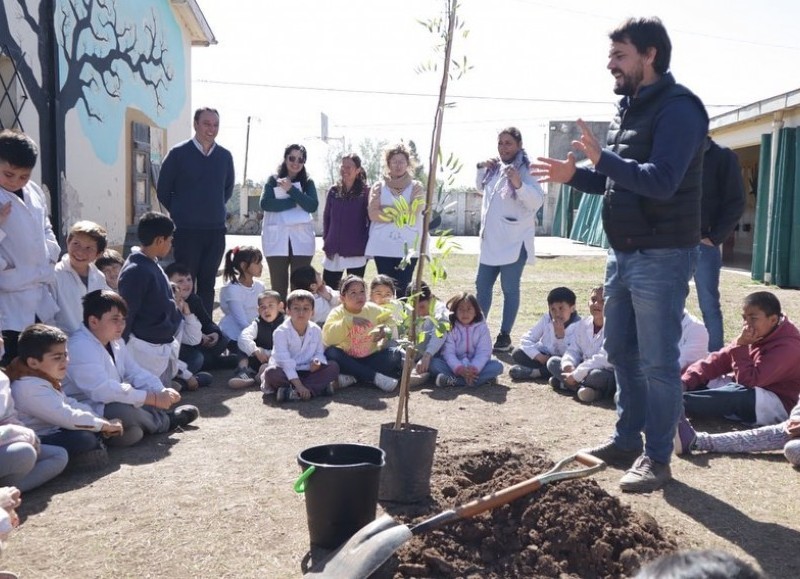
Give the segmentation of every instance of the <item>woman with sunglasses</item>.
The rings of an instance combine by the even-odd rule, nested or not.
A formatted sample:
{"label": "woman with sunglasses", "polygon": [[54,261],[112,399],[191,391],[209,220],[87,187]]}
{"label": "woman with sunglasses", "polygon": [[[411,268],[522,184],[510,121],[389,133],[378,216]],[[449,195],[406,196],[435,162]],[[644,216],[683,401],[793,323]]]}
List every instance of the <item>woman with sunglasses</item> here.
{"label": "woman with sunglasses", "polygon": [[[365,252],[367,256],[374,258],[378,274],[384,274],[394,279],[396,292],[404,292],[412,278],[418,257],[413,257],[403,269],[399,269],[408,249],[413,249],[416,256],[421,252],[419,246],[422,234],[425,193],[420,182],[412,179],[413,168],[409,151],[402,143],[384,152],[387,172],[382,179],[372,186],[368,206],[370,225],[369,238]],[[384,209],[405,206],[413,210],[414,222],[399,226],[384,214]]]}
{"label": "woman with sunglasses", "polygon": [[260,205],[264,212],[262,227],[262,244],[270,275],[270,287],[281,294],[282,298],[286,299],[289,283],[289,268],[293,271],[300,267],[310,265],[315,251],[315,234],[312,213],[318,209],[318,199],[315,184],[307,175],[305,165],[307,154],[305,147],[298,144],[292,144],[285,148],[283,162],[277,167],[277,174],[270,177],[264,187],[260,201]]}

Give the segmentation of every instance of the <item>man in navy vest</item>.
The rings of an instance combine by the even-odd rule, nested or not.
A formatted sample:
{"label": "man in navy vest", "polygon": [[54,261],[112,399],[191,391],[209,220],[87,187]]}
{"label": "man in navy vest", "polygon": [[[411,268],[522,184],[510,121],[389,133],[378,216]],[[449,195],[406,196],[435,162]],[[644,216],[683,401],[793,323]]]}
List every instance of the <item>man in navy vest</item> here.
{"label": "man in navy vest", "polygon": [[623,492],[651,492],[671,479],[670,462],[676,425],[683,407],[678,348],[683,310],[696,262],[700,237],[700,209],[703,151],[709,120],[702,102],[686,88],[677,84],[669,70],[671,42],[659,18],[629,19],[609,34],[611,45],[607,67],[615,79],[614,92],[621,96],[617,115],[609,129],[606,147],[602,147],[582,120],[578,121],[583,136],[572,144],[589,158],[595,168],[577,168],[572,152],[565,161],[541,157],[531,172],[543,182],[565,183],[584,192],[604,195],[602,222],[610,244],[605,281],[605,348],[615,371],[618,388],[617,404],[618,418],[613,436],[605,444],[586,450],[613,466],[630,467],[619,483]]}
{"label": "man in navy vest", "polygon": [[176,226],[173,243],[175,261],[184,264],[195,278],[197,292],[208,312],[213,313],[215,278],[225,250],[226,218],[226,203],[232,196],[235,176],[232,154],[215,142],[219,127],[219,114],[215,109],[204,107],[196,110],[194,114],[194,137],[173,147],[163,161],[157,184],[157,195],[160,202],[168,211]]}

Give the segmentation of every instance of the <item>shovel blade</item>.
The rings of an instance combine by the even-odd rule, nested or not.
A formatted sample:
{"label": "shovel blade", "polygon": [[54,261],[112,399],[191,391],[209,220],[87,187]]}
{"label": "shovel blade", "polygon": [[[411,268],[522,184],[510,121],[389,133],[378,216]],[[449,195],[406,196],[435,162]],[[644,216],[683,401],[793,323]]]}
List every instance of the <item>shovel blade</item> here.
{"label": "shovel blade", "polygon": [[384,515],[362,528],[345,543],[322,560],[314,563],[304,577],[314,579],[365,579],[379,568],[402,545],[412,537],[412,533],[408,526],[401,525],[388,515]]}

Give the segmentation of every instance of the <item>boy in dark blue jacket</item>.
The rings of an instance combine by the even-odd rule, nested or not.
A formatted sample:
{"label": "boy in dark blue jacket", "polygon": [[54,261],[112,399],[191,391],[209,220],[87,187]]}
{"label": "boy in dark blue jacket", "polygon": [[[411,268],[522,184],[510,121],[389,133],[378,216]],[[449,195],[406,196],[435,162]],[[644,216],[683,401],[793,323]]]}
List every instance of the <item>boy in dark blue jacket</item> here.
{"label": "boy in dark blue jacket", "polygon": [[177,348],[172,345],[183,317],[176,304],[172,288],[164,272],[156,261],[170,253],[175,225],[169,217],[157,212],[149,212],[140,217],[137,232],[141,247],[139,251],[131,253],[120,272],[119,281],[119,293],[127,302],[128,312],[123,338],[127,341],[128,348],[137,363],[160,378],[164,386],[169,386],[177,371]]}

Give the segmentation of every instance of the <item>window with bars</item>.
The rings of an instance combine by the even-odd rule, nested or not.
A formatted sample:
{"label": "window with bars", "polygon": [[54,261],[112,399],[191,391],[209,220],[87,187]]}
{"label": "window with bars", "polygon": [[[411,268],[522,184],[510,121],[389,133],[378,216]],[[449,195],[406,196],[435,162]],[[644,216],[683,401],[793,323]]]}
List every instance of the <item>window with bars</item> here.
{"label": "window with bars", "polygon": [[24,85],[21,81],[15,60],[6,45],[0,44],[0,129],[15,129],[24,131],[21,121],[21,112],[27,103],[28,97]]}

